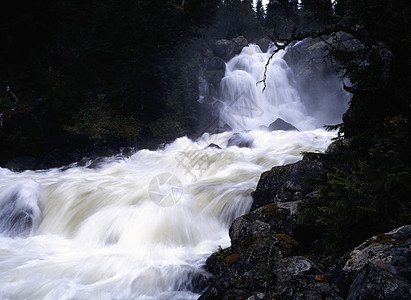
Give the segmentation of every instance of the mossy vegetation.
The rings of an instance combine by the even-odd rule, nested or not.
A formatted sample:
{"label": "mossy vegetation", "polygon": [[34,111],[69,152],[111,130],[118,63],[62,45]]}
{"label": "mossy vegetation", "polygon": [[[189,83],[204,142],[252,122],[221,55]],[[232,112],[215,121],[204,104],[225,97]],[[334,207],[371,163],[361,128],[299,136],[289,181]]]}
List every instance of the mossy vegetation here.
{"label": "mossy vegetation", "polygon": [[295,239],[290,236],[286,234],[275,234],[275,236],[280,242],[280,246],[279,250],[282,257],[287,257],[291,256],[302,255],[303,251],[302,247],[301,246]]}
{"label": "mossy vegetation", "polygon": [[[334,49],[333,54],[342,66],[343,75],[349,78],[353,87],[350,106],[343,118],[343,123],[333,128],[340,130],[337,139],[338,147],[329,153],[323,154],[312,153],[306,156],[323,162],[323,171],[320,177],[311,184],[319,191],[319,198],[303,201],[298,216],[299,223],[315,235],[321,237],[337,251],[344,251],[360,243],[373,235],[410,223],[411,166],[410,161],[410,90],[404,86],[406,80],[410,80],[409,72],[404,67],[404,62],[409,59],[410,41],[405,38],[402,29],[410,27],[410,8],[408,1],[365,1],[345,1],[346,12],[345,17],[362,25],[363,35],[357,36],[365,47],[358,51],[345,51]],[[385,19],[391,21],[382,25],[380,15],[384,15]]]}

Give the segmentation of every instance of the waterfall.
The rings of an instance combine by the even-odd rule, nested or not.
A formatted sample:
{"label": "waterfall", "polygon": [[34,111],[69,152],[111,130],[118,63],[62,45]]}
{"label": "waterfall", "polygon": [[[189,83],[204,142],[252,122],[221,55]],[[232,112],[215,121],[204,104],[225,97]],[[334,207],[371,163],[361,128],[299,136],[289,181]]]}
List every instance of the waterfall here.
{"label": "waterfall", "polygon": [[[311,85],[309,90],[303,91],[297,88],[300,84],[284,59],[285,50],[275,53],[267,69],[265,85],[261,82],[266,64],[275,49],[270,47],[264,54],[257,45],[251,44],[247,47],[244,47],[241,53],[227,62],[225,75],[221,82],[217,103],[217,108],[221,125],[227,124],[234,130],[241,131],[257,129],[263,126],[267,127],[278,118],[290,123],[300,130],[309,130],[336,123],[341,122],[341,116],[346,109],[349,97],[342,89],[342,85],[336,73],[328,74],[317,73],[310,79]],[[208,92],[203,83],[201,91]],[[333,91],[328,91],[326,87],[332,87]],[[333,115],[332,119],[327,115]],[[320,87],[324,89],[319,92]]]}
{"label": "waterfall", "polygon": [[[250,46],[227,64],[227,72],[221,85],[224,98],[220,102],[223,107],[221,117],[235,130],[256,129],[241,133],[241,138],[248,141],[249,147],[241,148],[229,142],[236,133],[205,134],[195,141],[182,137],[157,151],[141,150],[127,158],[112,157],[97,168],[73,165],[69,168],[15,173],[0,167],[0,299],[196,299],[205,288],[210,275],[204,270],[205,259],[220,246],[225,247],[230,245],[228,230],[233,219],[249,211],[252,201],[251,192],[255,189],[261,173],[274,166],[297,162],[304,151],[324,151],[335,134],[315,128],[315,122],[306,115],[303,104],[290,84],[291,73],[279,53],[270,67],[266,93],[262,93],[254,84],[261,78],[267,56],[254,46]],[[260,125],[267,125],[278,117],[295,125],[301,132],[272,131],[257,129]],[[212,142],[220,147],[208,147]]]}
{"label": "waterfall", "polygon": [[220,105],[219,109],[221,122],[225,123],[235,130],[250,130],[259,128],[261,126],[268,126],[278,118],[280,118],[292,124],[300,130],[307,130],[314,129],[316,125],[315,119],[307,115],[306,109],[300,98],[299,94],[293,87],[291,83],[292,79],[292,72],[283,58],[284,50],[275,54],[267,71],[266,87],[263,92],[263,83],[257,84],[262,78],[265,66],[271,54],[270,51],[263,53],[257,45],[250,45],[242,49],[241,53],[229,61],[226,65],[226,73],[221,83],[220,94]]}

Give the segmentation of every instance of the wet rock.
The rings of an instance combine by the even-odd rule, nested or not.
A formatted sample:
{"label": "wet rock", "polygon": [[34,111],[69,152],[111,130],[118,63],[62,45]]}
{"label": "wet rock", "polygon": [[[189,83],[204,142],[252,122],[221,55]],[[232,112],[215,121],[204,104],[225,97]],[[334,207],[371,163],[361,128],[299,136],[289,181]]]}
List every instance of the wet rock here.
{"label": "wet rock", "polygon": [[283,166],[275,167],[268,171],[264,172],[261,176],[256,189],[252,194],[254,200],[250,211],[271,203],[297,201],[302,199],[313,192],[312,186],[311,188],[306,179],[312,179],[317,177],[317,175],[321,170],[320,164],[316,162],[305,160],[303,160],[296,163]]}
{"label": "wet rock", "polygon": [[274,294],[274,288],[276,280],[276,276],[274,272],[274,264],[280,259],[301,253],[301,246],[290,235],[296,219],[290,215],[289,209],[280,209],[275,204],[271,204],[235,219],[229,230],[231,242],[231,247],[222,249],[210,256],[206,263],[208,269],[215,277],[213,284],[206,291],[200,299],[229,299],[236,299],[248,297],[261,297],[253,299],[270,299]]}
{"label": "wet rock", "polygon": [[347,299],[409,299],[411,296],[411,287],[410,283],[411,275],[411,225],[398,228],[388,233],[375,236],[364,243],[357,247],[349,253],[342,271],[344,277],[346,281],[345,285],[349,286],[349,290]]}
{"label": "wet rock", "polygon": [[239,217],[235,219],[229,230],[229,234],[232,242],[233,247],[238,244],[238,240],[243,239],[250,234],[253,235],[259,234],[272,233],[292,235],[296,224],[296,219],[295,215],[291,214],[290,209],[277,207],[279,206],[273,203],[254,210],[248,214]]}
{"label": "wet rock", "polygon": [[328,277],[323,271],[321,266],[302,256],[295,256],[293,257],[283,258],[276,263],[274,270],[277,279],[276,286],[276,292],[278,296],[278,299],[328,299],[342,299],[339,295],[339,291],[336,286],[329,282]]}
{"label": "wet rock", "polygon": [[219,145],[212,143],[210,143],[205,149],[211,148],[218,149],[222,149]]}
{"label": "wet rock", "polygon": [[248,45],[248,42],[246,38],[242,36],[239,36],[239,37],[229,40],[222,39],[215,42],[212,49],[213,50],[213,54],[218,57],[225,61],[227,61],[234,57],[234,55],[239,54],[244,47]]}
{"label": "wet rock", "polygon": [[236,299],[254,297],[249,299],[270,299],[274,296],[278,299],[341,299],[338,295],[339,291],[337,287],[328,281],[328,276],[321,267],[308,259],[300,256],[285,257],[283,252],[284,242],[281,237],[265,233],[257,230],[257,234],[243,243],[239,249],[230,248],[221,250],[207,261],[207,265],[216,277],[212,284],[199,299]]}
{"label": "wet rock", "polygon": [[280,118],[277,118],[274,122],[269,125],[268,130],[271,131],[281,130],[286,131],[299,131],[298,129],[291,124],[285,121]]}
{"label": "wet rock", "polygon": [[207,265],[209,269],[216,277],[213,283],[203,294],[199,299],[238,299],[246,296],[256,294],[275,284],[275,275],[272,271],[274,264],[281,256],[279,252],[280,241],[274,235],[266,234],[255,236],[247,240],[241,246],[241,251],[237,252],[231,248],[221,250],[212,256],[213,260],[207,260]]}
{"label": "wet rock", "polygon": [[0,235],[10,237],[25,237],[31,234],[34,229],[38,226],[40,215],[40,210],[38,206],[38,193],[40,186],[39,184],[32,180],[25,180],[1,191],[0,196]]}
{"label": "wet rock", "polygon": [[230,138],[228,141],[227,145],[228,147],[232,146],[236,146],[242,148],[251,148],[252,146],[253,141],[251,137],[248,137],[243,134],[239,133],[234,133]]}
{"label": "wet rock", "polygon": [[224,71],[225,69],[225,63],[221,58],[214,56],[212,57],[210,57],[205,60],[205,66],[207,70],[219,70]]}
{"label": "wet rock", "polygon": [[343,151],[344,151],[348,144],[348,141],[346,140],[335,140],[337,141],[333,141],[327,148],[325,152],[326,154],[331,155],[340,153]]}
{"label": "wet rock", "polygon": [[269,47],[272,43],[273,42],[269,39],[267,38],[263,38],[259,39],[256,43],[260,48],[262,52],[266,53]]}
{"label": "wet rock", "polygon": [[[294,86],[299,93],[302,101],[307,109],[307,113],[320,121],[320,125],[341,123],[341,116],[343,112],[347,110],[350,96],[343,89],[341,80],[335,70],[339,67],[327,57],[330,46],[320,39],[312,39],[308,38],[287,49],[284,58],[290,68],[295,76]],[[338,38],[340,43],[338,46],[351,43],[345,33],[343,38],[340,33]],[[332,37],[324,37],[328,43],[333,43]]]}
{"label": "wet rock", "polygon": [[54,149],[54,150],[46,154],[43,159],[40,165],[40,168],[44,169],[60,167],[67,165],[73,162],[73,160],[66,152],[61,150],[62,149]]}
{"label": "wet rock", "polygon": [[21,156],[13,159],[6,164],[5,167],[15,172],[21,172],[25,170],[34,170],[37,166],[37,159],[33,157],[29,156]]}

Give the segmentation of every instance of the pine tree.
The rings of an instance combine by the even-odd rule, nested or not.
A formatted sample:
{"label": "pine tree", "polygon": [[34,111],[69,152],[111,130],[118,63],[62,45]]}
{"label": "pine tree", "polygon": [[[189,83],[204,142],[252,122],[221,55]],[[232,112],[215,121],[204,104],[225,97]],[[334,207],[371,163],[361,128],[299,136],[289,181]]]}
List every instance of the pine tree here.
{"label": "pine tree", "polygon": [[262,0],[258,0],[256,6],[256,13],[257,19],[262,25],[264,24],[264,20],[265,14],[264,9],[262,4]]}
{"label": "pine tree", "polygon": [[301,2],[303,10],[309,12],[313,14],[316,21],[318,21],[322,23],[328,23],[332,14],[332,4],[331,0],[302,0]]}

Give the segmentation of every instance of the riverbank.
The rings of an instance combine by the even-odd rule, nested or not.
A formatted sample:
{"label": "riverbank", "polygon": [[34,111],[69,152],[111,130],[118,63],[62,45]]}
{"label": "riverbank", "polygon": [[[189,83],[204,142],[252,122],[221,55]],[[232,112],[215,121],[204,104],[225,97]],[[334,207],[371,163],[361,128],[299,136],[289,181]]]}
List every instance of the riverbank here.
{"label": "riverbank", "polygon": [[410,295],[410,275],[411,268],[409,248],[411,244],[411,224],[372,237],[357,247],[344,253],[326,244],[316,232],[309,232],[301,224],[298,219],[299,204],[318,197],[318,192],[306,182],[318,178],[322,163],[307,160],[303,160],[290,165],[275,167],[261,175],[257,188],[253,193],[253,202],[250,212],[234,220],[229,231],[232,246],[224,249],[221,248],[207,259],[207,268],[214,276],[211,284],[199,299],[360,299],[408,299]]}

